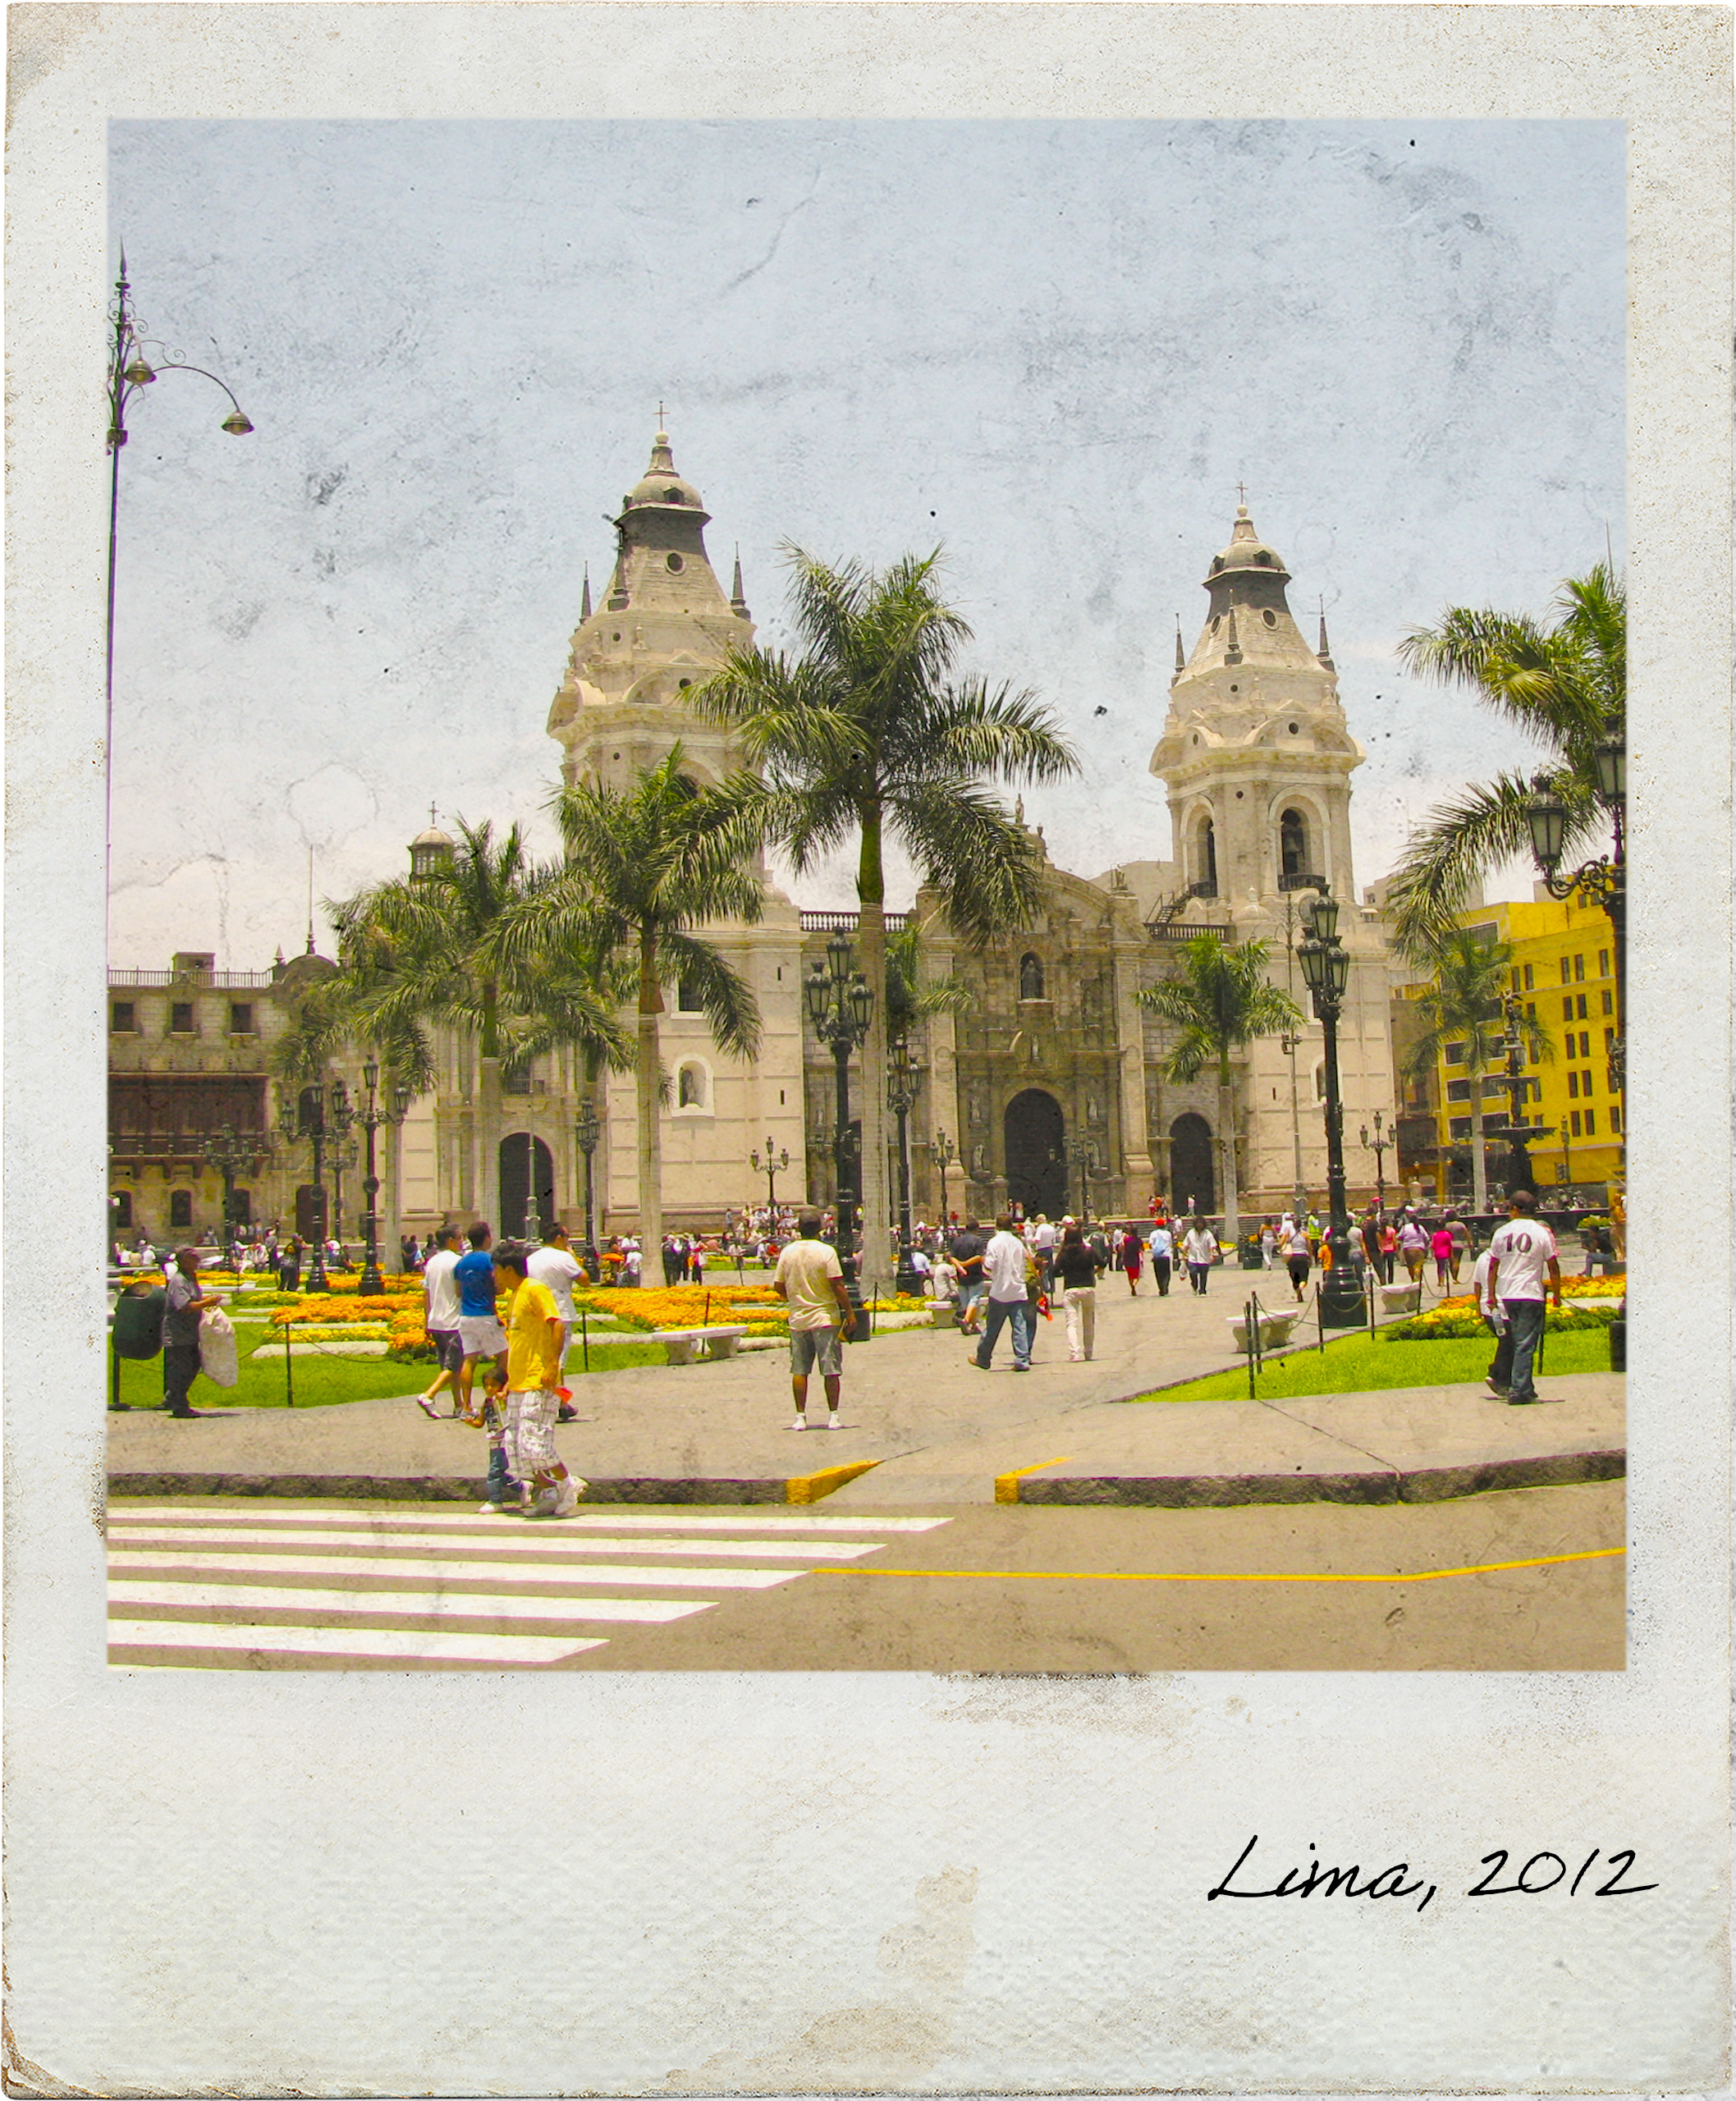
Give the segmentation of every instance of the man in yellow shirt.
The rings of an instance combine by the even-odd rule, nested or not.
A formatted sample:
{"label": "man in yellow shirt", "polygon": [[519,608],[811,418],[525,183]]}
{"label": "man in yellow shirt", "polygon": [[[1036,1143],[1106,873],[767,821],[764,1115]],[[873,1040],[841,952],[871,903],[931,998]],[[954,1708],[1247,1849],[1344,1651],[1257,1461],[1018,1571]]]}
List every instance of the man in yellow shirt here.
{"label": "man in yellow shirt", "polygon": [[553,1438],[566,1327],[548,1286],[529,1279],[525,1252],[515,1243],[506,1243],[494,1250],[493,1261],[502,1289],[513,1290],[508,1321],[506,1454],[509,1470],[523,1485],[522,1514],[528,1518],[555,1518],[572,1516],[586,1482],[570,1473],[556,1453]]}

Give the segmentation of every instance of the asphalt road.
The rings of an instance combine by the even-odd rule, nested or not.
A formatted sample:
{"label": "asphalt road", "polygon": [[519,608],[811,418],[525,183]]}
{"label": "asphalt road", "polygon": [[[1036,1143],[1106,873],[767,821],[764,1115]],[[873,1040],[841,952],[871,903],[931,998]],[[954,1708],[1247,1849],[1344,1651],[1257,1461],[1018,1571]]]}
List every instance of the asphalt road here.
{"label": "asphalt road", "polygon": [[1001,1673],[1227,1669],[1620,1669],[1624,1661],[1624,1487],[1611,1483],[1508,1491],[1420,1506],[1311,1504],[1185,1510],[957,1505],[891,1511],[593,1508],[572,1523],[540,1526],[422,1504],[117,1500],[110,1507],[111,1663],[128,1667],[813,1670],[889,1669]]}

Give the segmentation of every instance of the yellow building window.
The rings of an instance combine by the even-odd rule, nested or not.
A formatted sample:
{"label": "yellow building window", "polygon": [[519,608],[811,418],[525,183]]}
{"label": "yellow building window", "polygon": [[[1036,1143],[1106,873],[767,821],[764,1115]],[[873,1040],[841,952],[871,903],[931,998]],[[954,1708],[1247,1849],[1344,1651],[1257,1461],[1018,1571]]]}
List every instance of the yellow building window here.
{"label": "yellow building window", "polygon": [[1575,1137],[1582,1135],[1581,1127],[1582,1124],[1581,1112],[1577,1110],[1571,1111],[1570,1117],[1571,1134]]}
{"label": "yellow building window", "polygon": [[1575,982],[1583,982],[1585,976],[1584,964],[1585,961],[1583,954],[1576,954],[1573,959],[1573,974]]}
{"label": "yellow building window", "polygon": [[1596,1136],[1596,1111],[1588,1110],[1584,1114],[1585,1135]]}
{"label": "yellow building window", "polygon": [[1610,951],[1601,949],[1598,953],[1598,977],[1607,977],[1610,973]]}

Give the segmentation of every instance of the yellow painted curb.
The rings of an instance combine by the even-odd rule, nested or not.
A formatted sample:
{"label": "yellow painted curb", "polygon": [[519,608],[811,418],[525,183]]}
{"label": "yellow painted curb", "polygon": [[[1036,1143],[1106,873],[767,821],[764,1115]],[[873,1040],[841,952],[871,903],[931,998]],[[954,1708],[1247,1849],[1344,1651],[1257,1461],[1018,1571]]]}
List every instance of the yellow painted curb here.
{"label": "yellow painted curb", "polygon": [[786,1479],[786,1502],[791,1504],[808,1504],[822,1499],[852,1480],[873,1469],[880,1462],[870,1460],[846,1463],[808,1475]]}
{"label": "yellow painted curb", "polygon": [[1494,1563],[1394,1573],[1349,1573],[1334,1572],[1095,1572],[933,1569],[896,1569],[877,1567],[815,1567],[808,1572],[813,1575],[860,1576],[960,1579],[1189,1582],[1354,1583],[1407,1584],[1624,1556],[1625,1547],[1553,1554]]}
{"label": "yellow painted curb", "polygon": [[994,1499],[997,1504],[1017,1504],[1019,1501],[1019,1481],[1022,1476],[1050,1467],[1070,1462],[1066,1456],[1038,1462],[996,1476]]}

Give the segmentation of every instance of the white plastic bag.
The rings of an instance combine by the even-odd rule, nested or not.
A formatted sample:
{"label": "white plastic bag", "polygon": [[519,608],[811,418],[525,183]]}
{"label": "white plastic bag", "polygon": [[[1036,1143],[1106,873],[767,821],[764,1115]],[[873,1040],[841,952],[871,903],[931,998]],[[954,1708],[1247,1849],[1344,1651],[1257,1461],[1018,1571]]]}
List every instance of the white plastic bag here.
{"label": "white plastic bag", "polygon": [[198,1333],[201,1371],[220,1388],[234,1388],[239,1382],[238,1347],[234,1324],[220,1307],[208,1308],[201,1315]]}

